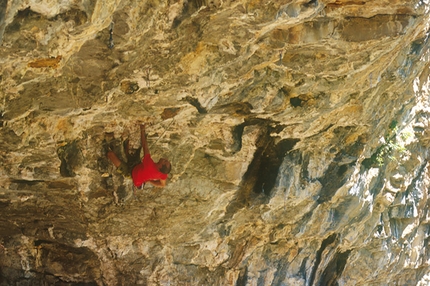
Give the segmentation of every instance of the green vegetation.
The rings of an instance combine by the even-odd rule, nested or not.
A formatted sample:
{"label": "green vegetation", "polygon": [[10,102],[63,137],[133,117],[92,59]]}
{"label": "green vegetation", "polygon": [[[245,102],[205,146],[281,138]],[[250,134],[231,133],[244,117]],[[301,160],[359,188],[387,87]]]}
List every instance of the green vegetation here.
{"label": "green vegetation", "polygon": [[389,124],[389,130],[384,137],[384,142],[376,151],[371,157],[363,161],[363,165],[367,168],[369,168],[374,165],[381,166],[383,165],[387,156],[391,160],[397,160],[395,156],[392,153],[394,150],[401,154],[405,153],[406,149],[403,145],[403,141],[404,141],[411,136],[410,132],[407,132],[400,134],[401,142],[398,141],[397,138],[398,127],[397,126],[398,122],[394,120]]}

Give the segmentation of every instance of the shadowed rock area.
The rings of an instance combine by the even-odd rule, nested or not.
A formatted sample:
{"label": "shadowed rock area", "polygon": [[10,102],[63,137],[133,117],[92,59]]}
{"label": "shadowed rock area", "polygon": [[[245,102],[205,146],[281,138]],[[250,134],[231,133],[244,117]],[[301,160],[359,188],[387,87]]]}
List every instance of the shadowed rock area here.
{"label": "shadowed rock area", "polygon": [[[142,1],[120,0],[96,1],[0,0],[0,286],[17,285],[426,285],[430,284],[429,163],[429,31],[430,5],[429,1],[257,0],[146,0]],[[131,179],[117,172],[106,156],[108,146],[126,158],[121,148],[128,139],[132,150],[140,146],[139,122],[146,122],[148,141],[153,159],[169,158],[173,166],[165,189],[148,185],[134,194]]]}

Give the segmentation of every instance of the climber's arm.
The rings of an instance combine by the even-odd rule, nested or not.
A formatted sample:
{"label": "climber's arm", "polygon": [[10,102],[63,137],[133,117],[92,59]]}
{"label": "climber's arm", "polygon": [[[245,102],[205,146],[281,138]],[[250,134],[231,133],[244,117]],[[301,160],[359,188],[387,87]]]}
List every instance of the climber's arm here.
{"label": "climber's arm", "polygon": [[159,179],[161,180],[157,180],[147,181],[151,184],[156,187],[165,187],[166,185],[166,180],[163,180]]}
{"label": "climber's arm", "polygon": [[147,141],[146,138],[145,130],[145,126],[143,123],[141,126],[140,124],[141,136],[141,143],[143,148],[144,154],[144,155],[149,154],[150,154]]}

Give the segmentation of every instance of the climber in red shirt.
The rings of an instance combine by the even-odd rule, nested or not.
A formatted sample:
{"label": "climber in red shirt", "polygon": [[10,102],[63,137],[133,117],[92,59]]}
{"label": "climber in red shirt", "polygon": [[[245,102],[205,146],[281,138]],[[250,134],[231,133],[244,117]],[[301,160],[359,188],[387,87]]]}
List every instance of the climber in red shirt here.
{"label": "climber in red shirt", "polygon": [[[107,154],[108,159],[123,173],[126,175],[131,175],[134,185],[139,188],[140,187],[147,182],[148,182],[157,187],[164,187],[166,184],[167,176],[171,169],[171,164],[167,159],[161,158],[156,164],[151,158],[146,138],[145,131],[145,125],[140,125],[141,137],[141,142],[143,146],[144,156],[139,164],[132,166],[128,166],[118,158],[116,154],[112,151],[108,151]],[[128,143],[127,141],[126,152],[127,157],[129,157]],[[139,148],[136,152],[140,152]]]}

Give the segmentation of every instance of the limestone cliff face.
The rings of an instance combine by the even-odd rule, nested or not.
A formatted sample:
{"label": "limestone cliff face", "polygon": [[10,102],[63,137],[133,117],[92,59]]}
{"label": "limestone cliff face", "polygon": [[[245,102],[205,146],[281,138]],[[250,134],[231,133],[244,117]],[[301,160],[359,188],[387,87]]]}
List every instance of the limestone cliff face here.
{"label": "limestone cliff face", "polygon": [[[430,281],[430,221],[428,189],[430,184],[429,147],[429,0],[411,1],[275,0],[148,0],[142,1],[120,0],[1,0],[0,5],[0,278],[0,285],[428,285]],[[166,189],[147,187],[133,195],[131,180],[117,173],[105,156],[104,141],[109,141],[117,150],[128,137],[133,148],[139,147],[138,121],[148,122],[148,138],[153,158],[170,157],[173,167]]]}

